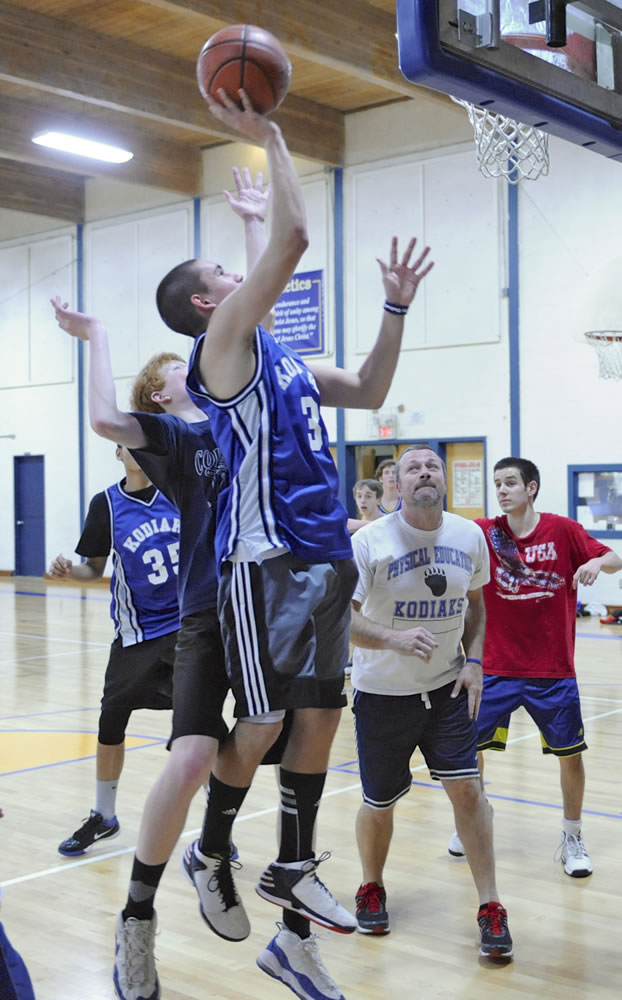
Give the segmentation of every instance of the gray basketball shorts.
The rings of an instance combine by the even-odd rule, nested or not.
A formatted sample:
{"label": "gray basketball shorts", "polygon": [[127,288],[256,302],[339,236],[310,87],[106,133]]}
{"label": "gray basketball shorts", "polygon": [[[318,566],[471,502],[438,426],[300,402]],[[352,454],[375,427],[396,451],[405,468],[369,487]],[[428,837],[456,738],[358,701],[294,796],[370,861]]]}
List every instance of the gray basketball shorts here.
{"label": "gray basketball shorts", "polygon": [[350,604],[357,579],[357,570],[352,560],[308,564],[287,553],[259,564],[250,562],[225,562],[221,568],[218,607],[229,678],[236,702],[235,717],[254,716],[278,709],[343,707],[347,702],[344,691],[344,673],[349,651]]}

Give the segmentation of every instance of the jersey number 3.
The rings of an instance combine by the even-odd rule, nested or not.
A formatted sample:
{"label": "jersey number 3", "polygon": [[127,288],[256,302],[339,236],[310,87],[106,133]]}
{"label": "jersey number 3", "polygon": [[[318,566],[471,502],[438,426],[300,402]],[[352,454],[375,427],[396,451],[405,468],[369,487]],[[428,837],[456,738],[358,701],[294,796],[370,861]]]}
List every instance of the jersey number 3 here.
{"label": "jersey number 3", "polygon": [[315,400],[310,396],[302,396],[300,400],[303,414],[307,419],[309,429],[308,434],[310,446],[313,451],[320,451],[322,447],[322,433],[320,425],[320,417],[319,408]]}

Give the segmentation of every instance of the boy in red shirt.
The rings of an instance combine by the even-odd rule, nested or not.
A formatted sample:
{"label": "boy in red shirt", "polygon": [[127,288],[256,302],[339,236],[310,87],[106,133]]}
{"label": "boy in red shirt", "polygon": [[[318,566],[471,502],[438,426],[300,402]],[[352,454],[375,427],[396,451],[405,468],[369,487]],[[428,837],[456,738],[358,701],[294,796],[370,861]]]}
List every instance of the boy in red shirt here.
{"label": "boy in red shirt", "polygon": [[[558,855],[569,877],[591,876],[594,867],[581,838],[581,814],[585,781],[582,754],[586,747],[574,661],[577,584],[592,585],[600,572],[614,573],[622,569],[622,560],[613,551],[589,535],[581,525],[569,518],[535,511],[534,504],[540,485],[540,474],[534,462],[512,456],[498,461],[493,469],[496,494],[503,513],[502,517],[477,519],[490,549],[491,579],[484,589],[487,619],[483,661],[484,687],[478,721],[478,747],[479,769],[483,779],[483,749],[505,750],[511,714],[522,704],[540,730],[543,752],[559,757],[564,814],[562,838]],[[456,857],[465,853],[456,833],[452,836],[448,851]]]}

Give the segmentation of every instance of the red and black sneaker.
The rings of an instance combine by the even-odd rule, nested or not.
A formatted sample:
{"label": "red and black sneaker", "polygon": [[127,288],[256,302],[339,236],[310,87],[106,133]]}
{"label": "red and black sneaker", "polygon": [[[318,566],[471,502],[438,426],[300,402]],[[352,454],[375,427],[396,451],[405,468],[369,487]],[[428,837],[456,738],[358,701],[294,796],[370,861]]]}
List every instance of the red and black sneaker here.
{"label": "red and black sneaker", "polygon": [[386,907],[386,890],[375,882],[365,884],[361,884],[356,894],[356,915],[359,932],[367,934],[383,935],[390,932],[389,919]]}
{"label": "red and black sneaker", "polygon": [[509,959],[513,954],[513,942],[508,928],[507,911],[498,901],[491,901],[487,904],[482,904],[478,911],[477,919],[480,930],[481,940],[480,955],[491,958]]}

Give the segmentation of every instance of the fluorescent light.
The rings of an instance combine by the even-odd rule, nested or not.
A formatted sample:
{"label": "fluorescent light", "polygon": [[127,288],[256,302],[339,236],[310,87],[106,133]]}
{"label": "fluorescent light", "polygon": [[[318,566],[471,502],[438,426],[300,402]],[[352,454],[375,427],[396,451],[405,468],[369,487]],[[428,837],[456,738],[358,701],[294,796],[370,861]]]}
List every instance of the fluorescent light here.
{"label": "fluorescent light", "polygon": [[33,143],[71,153],[108,162],[119,163],[127,162],[133,157],[133,153],[117,147],[94,141],[58,132],[47,132],[32,138]]}

